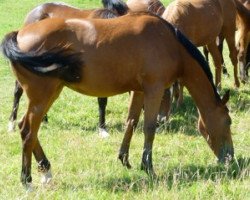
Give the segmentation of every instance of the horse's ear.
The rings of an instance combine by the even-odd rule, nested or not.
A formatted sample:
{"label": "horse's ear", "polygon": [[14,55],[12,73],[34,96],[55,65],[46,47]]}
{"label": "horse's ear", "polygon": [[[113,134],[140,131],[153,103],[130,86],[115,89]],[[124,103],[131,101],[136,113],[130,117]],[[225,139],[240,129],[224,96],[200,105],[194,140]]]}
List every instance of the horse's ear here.
{"label": "horse's ear", "polygon": [[222,104],[225,105],[226,105],[227,101],[228,102],[230,95],[230,90],[227,90],[223,97],[222,98]]}

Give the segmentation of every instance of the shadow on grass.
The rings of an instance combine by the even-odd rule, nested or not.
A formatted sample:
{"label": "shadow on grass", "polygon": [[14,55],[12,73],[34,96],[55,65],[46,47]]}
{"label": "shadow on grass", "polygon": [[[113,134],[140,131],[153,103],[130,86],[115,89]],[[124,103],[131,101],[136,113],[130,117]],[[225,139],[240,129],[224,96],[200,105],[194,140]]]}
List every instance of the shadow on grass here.
{"label": "shadow on grass", "polygon": [[188,185],[201,180],[210,180],[214,181],[238,179],[238,180],[242,180],[247,177],[249,177],[250,170],[249,169],[250,162],[250,158],[241,157],[228,166],[219,165],[213,166],[207,166],[207,167],[195,165],[180,166],[176,166],[168,170],[165,174],[161,175],[154,179],[150,179],[149,177],[137,175],[134,177],[125,176],[122,178],[113,178],[113,177],[103,181],[99,186],[107,190],[112,190],[112,192],[124,192],[130,190],[137,192],[141,192],[141,191],[153,189],[161,184],[165,185],[170,190],[173,186],[178,188],[184,185]]}
{"label": "shadow on grass", "polygon": [[158,130],[158,132],[163,132],[167,134],[170,133],[176,133],[180,132],[185,134],[187,135],[198,136],[197,126],[196,125],[198,120],[198,116],[197,109],[194,103],[192,98],[189,96],[185,95],[184,98],[183,104],[182,104],[178,107],[177,108],[175,101],[172,105],[172,107],[170,117],[168,121],[164,123],[159,125]]}
{"label": "shadow on grass", "polygon": [[230,101],[230,107],[231,107],[233,111],[241,112],[245,112],[247,108],[248,110],[250,106],[250,101],[249,97],[250,95],[250,91],[246,90],[230,90],[230,98],[229,103]]}
{"label": "shadow on grass", "polygon": [[[200,136],[199,131],[198,133],[197,127],[198,115],[197,110],[192,98],[188,95],[184,95],[184,99],[183,104],[178,107],[177,108],[176,103],[173,103],[170,117],[168,121],[164,123],[159,125],[157,133],[171,134],[180,133],[180,132],[186,135],[196,136]],[[230,101],[230,105],[233,110],[237,110],[237,112],[244,112],[246,108],[250,108],[250,101],[249,99],[250,91],[244,90],[239,91],[237,90],[231,90],[230,93],[231,94]],[[85,119],[79,120],[80,119],[74,120],[70,119],[62,122],[55,122],[57,127],[64,130],[70,130],[75,128],[79,128],[84,131],[96,132],[98,129],[98,116],[94,119],[96,122],[86,125],[81,121]],[[119,132],[124,133],[125,118],[124,121],[119,122],[113,125],[107,124],[107,129],[110,130],[114,129]],[[143,132],[143,120],[141,120],[138,125],[138,129]],[[107,110],[108,115],[105,117],[112,117],[111,112]],[[222,94],[224,94],[226,90],[222,90]],[[52,119],[56,121],[58,119]]]}

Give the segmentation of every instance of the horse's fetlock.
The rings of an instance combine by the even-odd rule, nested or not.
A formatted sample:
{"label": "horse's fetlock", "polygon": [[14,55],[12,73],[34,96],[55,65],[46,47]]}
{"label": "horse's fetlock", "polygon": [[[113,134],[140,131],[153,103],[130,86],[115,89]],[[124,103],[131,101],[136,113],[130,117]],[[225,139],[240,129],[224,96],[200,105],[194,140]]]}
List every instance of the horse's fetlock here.
{"label": "horse's fetlock", "polygon": [[38,172],[44,172],[42,173],[49,171],[49,170],[51,167],[50,163],[47,159],[43,159],[39,162],[38,163]]}

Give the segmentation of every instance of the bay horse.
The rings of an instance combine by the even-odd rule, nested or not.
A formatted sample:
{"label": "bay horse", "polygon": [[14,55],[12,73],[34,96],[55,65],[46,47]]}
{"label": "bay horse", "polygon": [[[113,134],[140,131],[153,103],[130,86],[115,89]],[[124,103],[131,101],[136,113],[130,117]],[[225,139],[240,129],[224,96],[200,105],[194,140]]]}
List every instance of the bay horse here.
{"label": "bay horse", "polygon": [[221,35],[225,38],[229,48],[230,56],[231,61],[234,67],[234,86],[239,87],[240,83],[238,78],[237,59],[237,50],[235,46],[235,37],[236,25],[235,21],[236,17],[236,11],[235,6],[233,1],[229,0],[213,0],[215,1],[207,0],[175,0],[169,4],[162,16],[162,18],[168,21],[183,32],[196,46],[206,46],[211,54],[216,69],[215,72],[216,76],[215,81],[217,87],[221,87],[222,56],[218,49],[216,44],[216,40],[217,36]]}
{"label": "bay horse", "polygon": [[250,1],[242,0],[241,1],[235,0],[235,2],[237,10],[237,28],[238,28],[236,45],[237,45],[239,51],[238,56],[241,77],[244,82],[246,82],[247,81],[249,64],[248,66],[249,52],[250,32]]}
{"label": "bay horse", "polygon": [[[124,15],[127,11],[126,4],[121,1],[107,0],[102,0],[103,7],[111,11],[109,12],[102,12],[105,10],[97,9],[79,9],[66,4],[60,3],[45,3],[38,6],[31,10],[27,15],[24,22],[24,26],[47,18],[55,18],[53,17],[62,18],[111,18],[116,17],[120,15]],[[23,93],[23,90],[17,80],[15,83],[14,96],[14,100],[11,114],[9,118],[8,131],[11,132],[15,130],[17,115],[19,104],[20,99]],[[106,137],[109,135],[106,128],[105,117],[107,102],[107,98],[98,97],[99,115],[99,124],[98,122],[99,130],[99,135],[102,137]],[[48,120],[47,115],[45,115],[44,120],[46,123]]]}
{"label": "bay horse", "polygon": [[200,52],[181,32],[166,21],[157,16],[147,13],[133,13],[118,18],[108,19],[70,19],[50,18],[27,25],[20,30],[7,34],[1,44],[2,53],[10,60],[13,72],[24,90],[28,98],[28,107],[25,115],[19,124],[22,141],[22,160],[21,181],[28,189],[32,182],[31,167],[32,151],[38,164],[38,168],[45,176],[44,182],[50,181],[50,163],[45,155],[37,135],[42,119],[65,86],[80,93],[92,96],[101,96],[106,97],[132,91],[126,130],[119,154],[120,159],[125,166],[130,167],[128,159],[129,146],[133,131],[139,119],[140,112],[144,107],[144,143],[141,166],[149,175],[154,175],[152,159],[153,144],[155,133],[157,116],[164,90],[177,80],[181,80],[192,96],[199,110],[199,119],[198,124],[199,130],[220,162],[225,162],[232,159],[234,155],[234,151],[230,128],[231,120],[226,103],[229,98],[228,93],[221,99],[217,92],[209,66]]}

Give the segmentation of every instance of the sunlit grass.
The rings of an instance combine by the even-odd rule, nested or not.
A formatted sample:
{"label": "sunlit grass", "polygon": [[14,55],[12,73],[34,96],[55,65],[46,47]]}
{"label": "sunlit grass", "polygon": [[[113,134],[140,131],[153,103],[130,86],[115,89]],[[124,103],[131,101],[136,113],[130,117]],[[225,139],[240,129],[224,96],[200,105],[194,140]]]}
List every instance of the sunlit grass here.
{"label": "sunlit grass", "polygon": [[[6,61],[1,56],[0,61],[0,164],[0,199],[118,199],[228,199],[250,199],[249,161],[250,143],[250,94],[249,83],[236,90],[233,86],[232,69],[227,49],[224,52],[226,63],[230,73],[230,78],[223,77],[223,92],[227,89],[231,89],[231,96],[229,106],[232,123],[233,140],[235,145],[236,161],[231,165],[226,167],[218,165],[215,157],[210,149],[198,132],[196,127],[197,119],[197,111],[191,98],[185,90],[184,104],[178,109],[174,104],[169,122],[161,126],[158,130],[154,144],[154,152],[153,156],[155,170],[158,177],[152,181],[144,172],[140,171],[140,165],[143,142],[142,119],[132,139],[130,154],[130,160],[133,167],[131,170],[124,169],[117,157],[124,130],[124,123],[127,114],[128,94],[121,95],[109,98],[107,110],[107,123],[111,136],[106,140],[99,138],[97,133],[98,111],[96,98],[87,97],[76,93],[66,88],[49,111],[49,123],[42,125],[39,134],[40,141],[52,165],[52,170],[54,177],[53,182],[44,188],[40,183],[40,176],[36,169],[36,164],[33,160],[32,169],[33,182],[35,187],[34,192],[27,194],[21,185],[19,180],[21,168],[21,141],[18,131],[14,133],[7,133],[7,124],[12,104],[14,84],[14,77]],[[21,1],[5,0],[0,0],[0,39],[9,31],[17,29],[22,25],[24,17],[28,11],[36,5],[46,1],[30,0]],[[80,8],[101,6],[100,0],[72,1],[68,0],[64,1]],[[26,105],[26,98],[22,97],[18,119],[25,113]],[[213,65],[211,63],[212,71],[214,71]]]}

